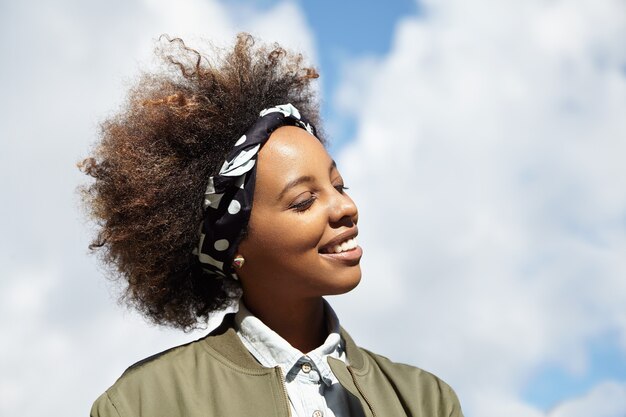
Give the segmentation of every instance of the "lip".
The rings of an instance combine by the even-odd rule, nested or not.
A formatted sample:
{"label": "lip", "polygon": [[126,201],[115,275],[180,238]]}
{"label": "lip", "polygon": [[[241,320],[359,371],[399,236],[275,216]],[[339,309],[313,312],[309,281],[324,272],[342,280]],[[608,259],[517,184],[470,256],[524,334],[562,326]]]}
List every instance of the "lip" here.
{"label": "lip", "polygon": [[[354,227],[336,236],[321,247],[318,250],[319,253],[325,255],[330,253],[321,252],[324,250],[328,250],[341,243],[350,239],[355,238],[358,234],[358,229],[355,225]],[[352,251],[347,251],[350,252]]]}
{"label": "lip", "polygon": [[349,266],[354,266],[358,264],[363,253],[362,249],[359,245],[357,247],[348,251],[337,253],[320,253],[320,257],[321,256],[328,260],[342,263]]}

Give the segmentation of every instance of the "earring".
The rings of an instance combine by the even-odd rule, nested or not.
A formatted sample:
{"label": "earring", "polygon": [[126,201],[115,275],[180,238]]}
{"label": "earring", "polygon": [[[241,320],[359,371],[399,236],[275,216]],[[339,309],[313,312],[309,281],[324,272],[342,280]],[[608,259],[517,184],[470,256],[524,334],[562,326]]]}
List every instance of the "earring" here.
{"label": "earring", "polygon": [[232,262],[235,267],[239,269],[242,268],[243,265],[245,261],[244,257],[241,255],[237,255],[233,260],[233,262]]}

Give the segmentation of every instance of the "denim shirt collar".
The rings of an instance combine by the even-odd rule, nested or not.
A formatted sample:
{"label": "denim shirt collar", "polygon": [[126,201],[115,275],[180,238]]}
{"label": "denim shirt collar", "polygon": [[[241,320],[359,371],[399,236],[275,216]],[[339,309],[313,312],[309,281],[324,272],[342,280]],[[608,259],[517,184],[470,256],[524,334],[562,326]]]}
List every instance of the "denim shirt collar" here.
{"label": "denim shirt collar", "polygon": [[239,305],[239,310],[235,316],[235,324],[237,332],[243,343],[250,352],[263,366],[270,367],[280,366],[286,379],[289,380],[295,378],[302,365],[307,362],[316,367],[323,382],[328,386],[338,382],[327,363],[327,357],[331,357],[345,361],[345,351],[341,338],[339,321],[334,311],[324,299],[325,314],[329,333],[323,344],[317,348],[305,354],[292,346],[284,339],[249,312],[241,299]]}

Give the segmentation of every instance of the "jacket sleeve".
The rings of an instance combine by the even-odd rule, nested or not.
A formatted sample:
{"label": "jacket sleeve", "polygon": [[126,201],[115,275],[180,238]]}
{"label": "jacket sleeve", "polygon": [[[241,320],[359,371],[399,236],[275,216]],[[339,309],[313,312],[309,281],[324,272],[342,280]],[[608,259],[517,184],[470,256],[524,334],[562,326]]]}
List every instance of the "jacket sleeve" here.
{"label": "jacket sleeve", "polygon": [[122,417],[111,400],[107,392],[105,392],[95,401],[91,409],[90,417]]}
{"label": "jacket sleeve", "polygon": [[458,397],[452,388],[442,380],[437,379],[439,385],[442,398],[446,398],[447,406],[449,410],[448,417],[463,417],[463,415]]}

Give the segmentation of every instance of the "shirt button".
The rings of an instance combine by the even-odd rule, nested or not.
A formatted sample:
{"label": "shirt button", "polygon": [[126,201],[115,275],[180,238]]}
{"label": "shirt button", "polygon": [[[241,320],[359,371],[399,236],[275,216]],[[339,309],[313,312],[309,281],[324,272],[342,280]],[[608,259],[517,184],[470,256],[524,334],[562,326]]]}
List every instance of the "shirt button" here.
{"label": "shirt button", "polygon": [[323,417],[323,413],[319,410],[315,410],[312,415],[312,417]]}
{"label": "shirt button", "polygon": [[[310,363],[303,363],[301,366],[302,371],[307,374],[311,371],[312,368]],[[319,416],[314,414],[314,417],[318,417]],[[318,415],[321,416],[321,414]],[[316,412],[318,412],[317,410]]]}

